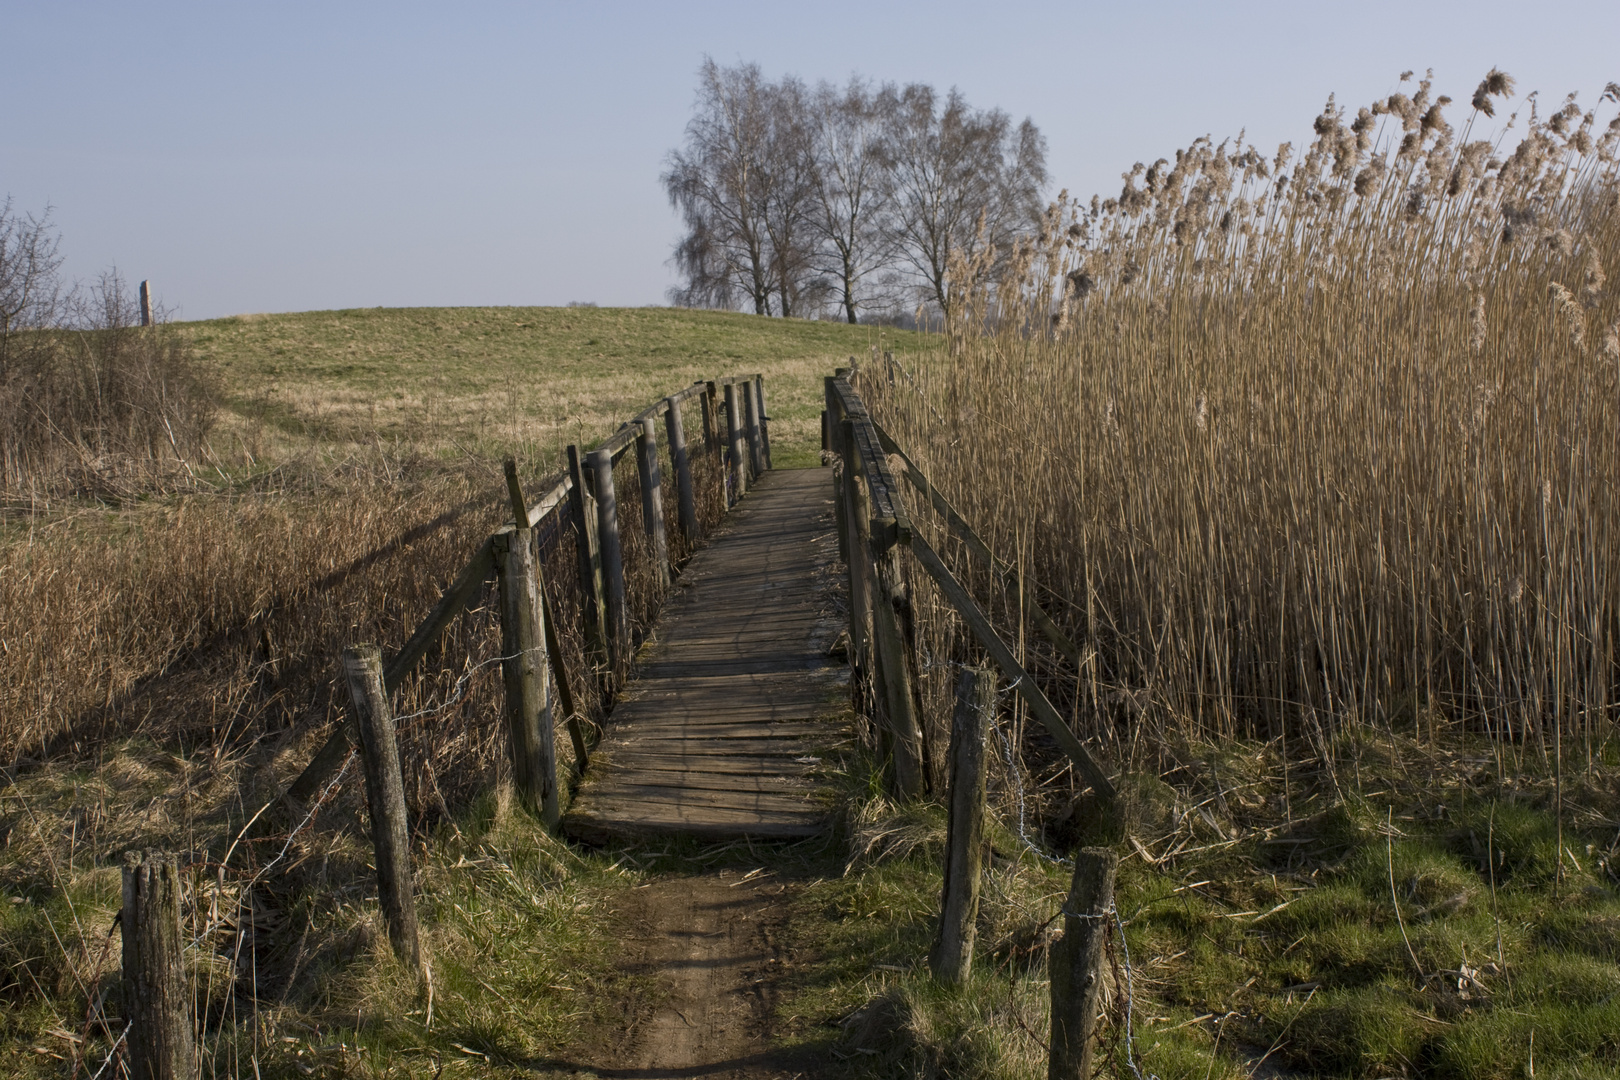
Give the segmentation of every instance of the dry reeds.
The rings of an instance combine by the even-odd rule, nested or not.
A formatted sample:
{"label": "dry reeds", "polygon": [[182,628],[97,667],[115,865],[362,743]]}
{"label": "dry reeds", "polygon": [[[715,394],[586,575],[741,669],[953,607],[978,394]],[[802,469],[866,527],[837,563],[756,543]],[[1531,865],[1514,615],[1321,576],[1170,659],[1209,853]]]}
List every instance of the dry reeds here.
{"label": "dry reeds", "polygon": [[[1608,278],[1620,261],[1620,124],[1566,101],[1544,118],[1532,97],[1518,142],[1471,137],[1512,81],[1493,71],[1458,134],[1428,79],[1350,116],[1330,98],[1303,153],[1201,139],[1169,160],[1134,168],[1117,200],[1054,204],[1037,240],[1016,252],[1011,275],[991,283],[987,258],[956,263],[963,304],[950,318],[944,349],[908,379],[861,379],[860,390],[883,422],[1081,646],[1083,666],[1059,680],[1075,689],[1074,719],[1127,756],[1164,737],[1302,738],[1329,761],[1346,724],[1415,731],[1432,740],[1446,725],[1468,725],[1508,746],[1538,745],[1550,755],[1572,740],[1589,763],[1611,734],[1620,700],[1620,299]],[[1023,625],[1016,597],[1000,598],[1006,625]]]}

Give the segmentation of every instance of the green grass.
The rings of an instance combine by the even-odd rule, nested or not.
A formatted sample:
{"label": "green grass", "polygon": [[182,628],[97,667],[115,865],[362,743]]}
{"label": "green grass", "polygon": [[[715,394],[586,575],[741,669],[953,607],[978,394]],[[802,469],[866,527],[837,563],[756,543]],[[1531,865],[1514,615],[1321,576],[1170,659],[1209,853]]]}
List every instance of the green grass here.
{"label": "green grass", "polygon": [[905,356],[927,340],[912,333],[832,322],[789,320],[687,309],[515,308],[362,309],[277,315],[247,315],[182,325],[200,354],[220,366],[228,388],[229,420],[216,448],[223,455],[277,456],[322,442],[329,448],[392,446],[447,458],[500,456],[513,452],[550,461],[567,442],[594,443],[655,400],[702,378],[763,372],[777,466],[812,465],[818,450],[823,377],[855,355],[866,361],[874,344]]}

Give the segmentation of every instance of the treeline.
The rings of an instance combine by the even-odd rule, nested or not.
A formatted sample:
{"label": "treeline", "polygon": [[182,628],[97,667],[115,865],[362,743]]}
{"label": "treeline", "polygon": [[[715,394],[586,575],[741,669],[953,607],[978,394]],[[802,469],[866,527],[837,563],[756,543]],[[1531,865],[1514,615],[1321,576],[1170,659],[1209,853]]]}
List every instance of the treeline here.
{"label": "treeline", "polygon": [[948,314],[954,299],[948,262],[990,248],[1006,254],[1017,237],[1035,231],[1044,208],[1046,141],[1030,119],[1015,124],[1001,109],[975,109],[954,89],[943,95],[927,84],[874,84],[856,77],[842,88],[823,81],[812,87],[792,75],[768,82],[754,63],[724,68],[707,59],[700,71],[696,103],[683,146],[670,154],[662,182],[686,229],[673,258],[683,283],[669,291],[671,302],[684,306],[750,310],[761,315],[891,319],[921,305]]}

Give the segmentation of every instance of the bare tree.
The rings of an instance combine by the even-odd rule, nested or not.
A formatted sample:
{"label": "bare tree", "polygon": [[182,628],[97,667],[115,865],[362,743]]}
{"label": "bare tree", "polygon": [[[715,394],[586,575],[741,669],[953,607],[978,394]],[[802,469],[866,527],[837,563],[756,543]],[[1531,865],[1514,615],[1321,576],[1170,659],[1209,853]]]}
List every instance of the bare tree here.
{"label": "bare tree", "polygon": [[51,326],[58,320],[61,301],[59,238],[51,222],[51,211],[49,206],[39,218],[14,212],[12,200],[8,197],[0,207],[0,376],[4,373],[15,335],[18,331]]}
{"label": "bare tree", "polygon": [[765,218],[762,165],[771,124],[765,83],[756,64],[722,68],[707,57],[700,70],[695,114],[687,126],[685,147],[670,154],[668,169],[661,178],[672,205],[681,212],[688,232],[675,250],[674,261],[687,284],[671,293],[673,301],[684,306],[734,307],[740,298],[751,300],[756,314],[769,315],[773,284],[770,244]]}
{"label": "bare tree", "polygon": [[893,85],[885,85],[874,92],[866,81],[854,78],[841,90],[826,82],[818,85],[810,106],[815,155],[813,221],[821,240],[820,263],[834,279],[838,301],[848,322],[856,324],[862,305],[858,291],[865,280],[886,263],[890,253],[883,224],[893,200],[884,141],[884,120],[898,103]]}
{"label": "bare tree", "polygon": [[819,304],[819,289],[815,280],[815,254],[819,239],[815,231],[814,211],[817,164],[814,153],[810,102],[802,81],[790,76],[766,88],[769,123],[758,171],[772,276],[783,317],[798,315]]}
{"label": "bare tree", "polygon": [[1046,180],[1044,139],[1028,118],[1015,128],[1003,110],[973,110],[955,88],[940,102],[932,87],[914,83],[904,88],[887,116],[887,144],[894,195],[889,227],[897,262],[914,277],[924,297],[948,312],[953,298],[946,268],[954,252],[972,256],[983,244],[1007,253],[1016,237],[1038,225],[1041,210],[1040,195]]}

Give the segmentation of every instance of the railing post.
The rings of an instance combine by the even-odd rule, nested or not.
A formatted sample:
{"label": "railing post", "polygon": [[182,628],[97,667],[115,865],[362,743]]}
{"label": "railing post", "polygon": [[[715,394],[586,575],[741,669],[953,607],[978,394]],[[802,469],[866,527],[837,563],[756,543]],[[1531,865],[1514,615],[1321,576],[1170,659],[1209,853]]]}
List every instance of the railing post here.
{"label": "railing post", "polygon": [[514,780],[521,802],[553,829],[561,815],[556,777],[553,715],[543,658],[544,621],[532,531],[526,527],[494,534],[493,547],[499,582],[505,712]]}
{"label": "railing post", "polygon": [[190,1080],[196,1074],[191,999],[184,969],[180,914],[181,889],[175,856],[149,851],[125,853],[122,876],[122,964],[126,990],[125,1010],[129,1021],[129,1062],[134,1080]]}
{"label": "railing post", "polygon": [[1062,908],[1063,934],[1049,949],[1051,1013],[1049,1080],[1090,1080],[1093,1032],[1106,942],[1113,928],[1111,915],[1118,856],[1108,849],[1086,848],[1077,853],[1071,890]]}
{"label": "railing post", "polygon": [[896,793],[905,798],[919,798],[926,788],[921,735],[916,714],[905,629],[910,601],[900,572],[899,545],[883,533],[892,531],[893,521],[873,522],[871,546],[875,589],[872,610],[877,679],[893,742],[892,755]]}
{"label": "railing post", "polygon": [[661,479],[657,450],[655,421],[649,416],[639,424],[636,438],[644,529],[650,542],[655,571],[661,590],[667,590],[671,583],[669,549],[663,509]]}
{"label": "railing post", "polygon": [[399,960],[421,976],[425,973],[419,941],[408,849],[408,831],[400,759],[391,708],[383,684],[381,656],[378,646],[364,643],[345,650],[342,659],[345,677],[353,706],[365,777],[380,898],[392,947]]}
{"label": "railing post", "polygon": [[768,471],[772,469],[771,454],[769,434],[769,418],[766,406],[763,388],[763,374],[757,374],[753,381],[759,419],[760,439],[762,449],[764,469]]}
{"label": "railing post", "polygon": [[605,634],[613,676],[617,679],[629,661],[629,638],[626,584],[621,540],[616,508],[616,494],[611,450],[598,449],[590,452],[589,458],[598,513],[598,532],[605,597]]}
{"label": "railing post", "polygon": [[853,422],[845,418],[839,422],[839,439],[843,465],[842,476],[845,561],[849,572],[852,665],[862,675],[870,675],[870,637],[871,597],[868,513],[866,496],[853,434]]}
{"label": "railing post", "polygon": [[672,469],[675,473],[678,504],[678,520],[684,538],[689,548],[700,540],[700,528],[697,516],[692,474],[686,445],[680,400],[670,396],[666,401],[666,434]]}
{"label": "railing post", "polygon": [[957,684],[950,739],[949,811],[940,922],[929,960],[934,977],[943,983],[958,984],[966,979],[971,968],[984,845],[985,780],[984,761],[986,726],[995,704],[996,675],[993,669],[963,670]]}
{"label": "railing post", "polygon": [[607,658],[604,607],[604,590],[601,569],[595,500],[590,488],[591,480],[576,444],[567,448],[568,465],[572,482],[570,500],[576,526],[583,630],[587,651],[597,663],[604,663]]}
{"label": "railing post", "polygon": [[744,446],[743,418],[736,383],[732,382],[725,385],[725,406],[727,422],[729,461],[728,476],[732,482],[732,495],[728,503],[733,506],[746,494],[749,466],[745,457]]}
{"label": "railing post", "polygon": [[757,478],[763,474],[765,469],[761,429],[761,415],[754,379],[745,379],[740,386],[744,407],[746,437],[751,478]]}
{"label": "railing post", "polygon": [[718,391],[716,381],[710,380],[704,383],[705,388],[701,398],[703,428],[705,452],[712,456],[720,451],[720,443],[718,429]]}

